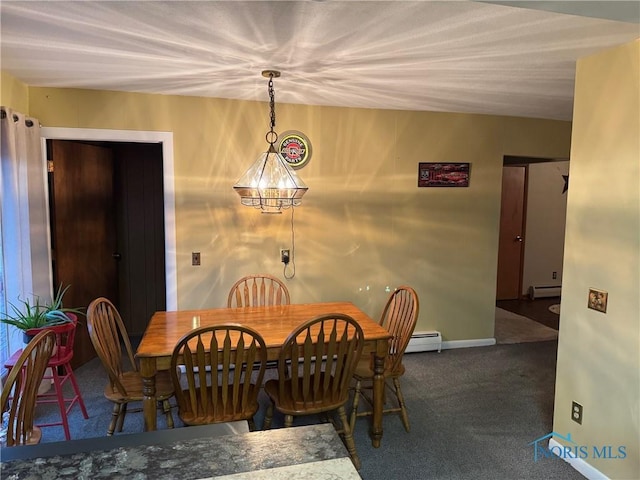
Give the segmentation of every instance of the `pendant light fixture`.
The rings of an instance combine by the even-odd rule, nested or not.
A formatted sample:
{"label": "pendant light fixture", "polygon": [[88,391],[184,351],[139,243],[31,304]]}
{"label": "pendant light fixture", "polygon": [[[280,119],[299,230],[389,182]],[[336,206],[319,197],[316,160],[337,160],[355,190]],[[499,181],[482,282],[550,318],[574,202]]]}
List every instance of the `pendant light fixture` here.
{"label": "pendant light fixture", "polygon": [[261,154],[253,164],[236,183],[233,188],[241,196],[241,204],[261,209],[263,213],[280,213],[284,209],[300,205],[302,197],[308,189],[305,183],[301,180],[293,169],[274,146],[278,138],[277,134],[274,130],[276,123],[273,78],[280,77],[280,71],[266,70],[261,74],[269,79],[268,88],[270,103],[270,128],[265,137],[269,147],[267,151]]}

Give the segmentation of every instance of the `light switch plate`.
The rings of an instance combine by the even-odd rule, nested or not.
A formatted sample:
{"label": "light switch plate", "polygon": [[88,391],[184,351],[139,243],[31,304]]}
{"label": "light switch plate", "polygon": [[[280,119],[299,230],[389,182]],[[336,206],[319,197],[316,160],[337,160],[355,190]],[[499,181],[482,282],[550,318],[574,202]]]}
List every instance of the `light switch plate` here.
{"label": "light switch plate", "polygon": [[608,296],[608,292],[592,288],[589,289],[588,304],[588,308],[604,313],[606,313],[607,307]]}

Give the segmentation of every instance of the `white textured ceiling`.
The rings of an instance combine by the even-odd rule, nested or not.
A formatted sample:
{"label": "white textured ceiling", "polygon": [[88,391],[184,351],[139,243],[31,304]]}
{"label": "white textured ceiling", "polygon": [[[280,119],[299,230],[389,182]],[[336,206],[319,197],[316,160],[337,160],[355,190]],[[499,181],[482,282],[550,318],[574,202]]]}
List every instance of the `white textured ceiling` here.
{"label": "white textured ceiling", "polygon": [[[267,84],[260,71],[271,67],[282,71],[282,77],[275,80],[276,102],[373,108],[460,112],[571,120],[576,58],[640,38],[640,2],[520,2],[506,2],[440,1],[226,1],[136,1],[81,1],[33,2],[1,0],[0,4],[1,34],[1,68],[29,85],[86,88],[267,101]],[[575,11],[571,4],[608,4],[606,19],[545,10]],[[541,9],[525,8],[537,3]]]}

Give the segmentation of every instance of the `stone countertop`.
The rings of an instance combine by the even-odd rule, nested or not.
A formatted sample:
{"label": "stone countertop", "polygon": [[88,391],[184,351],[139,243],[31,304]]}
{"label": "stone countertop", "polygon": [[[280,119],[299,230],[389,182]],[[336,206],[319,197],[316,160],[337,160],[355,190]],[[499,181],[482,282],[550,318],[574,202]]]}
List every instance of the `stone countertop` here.
{"label": "stone countertop", "polygon": [[[162,431],[162,438],[158,438],[157,432],[150,432],[128,436],[105,437],[117,443],[119,437],[136,437],[111,448],[86,450],[79,448],[77,453],[69,453],[69,443],[84,441],[58,442],[66,445],[67,453],[49,455],[45,453],[49,444],[40,444],[33,458],[8,459],[7,450],[18,448],[27,449],[32,447],[12,447],[2,450],[1,476],[3,480],[67,479],[80,480],[108,479],[159,480],[197,480],[221,477],[236,478],[254,478],[262,473],[264,479],[281,472],[284,477],[324,479],[335,478],[360,478],[350,460],[345,447],[331,424],[324,424],[218,436],[201,436],[207,431],[198,427],[186,427],[173,430],[182,438],[174,439],[171,430]],[[201,429],[191,438],[184,438],[192,429]]]}

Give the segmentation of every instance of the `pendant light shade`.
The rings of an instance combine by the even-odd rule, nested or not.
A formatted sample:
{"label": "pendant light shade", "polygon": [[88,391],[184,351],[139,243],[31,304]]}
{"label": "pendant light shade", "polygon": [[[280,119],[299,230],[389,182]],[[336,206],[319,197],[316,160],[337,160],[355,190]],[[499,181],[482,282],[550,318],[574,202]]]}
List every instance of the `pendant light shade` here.
{"label": "pendant light shade", "polygon": [[237,182],[233,188],[241,196],[241,204],[258,208],[265,213],[280,213],[282,209],[300,205],[302,197],[308,188],[282,156],[274,150],[259,154],[258,158]]}
{"label": "pendant light shade", "polygon": [[261,73],[269,78],[269,86],[271,117],[271,129],[266,136],[269,147],[267,151],[260,154],[258,158],[236,183],[233,188],[241,196],[241,204],[261,209],[263,213],[280,213],[284,209],[300,205],[302,197],[306,192],[308,188],[284,158],[275,149],[274,144],[278,138],[274,130],[275,124],[275,111],[273,85],[273,77],[278,77],[280,72],[272,71],[265,71]]}

